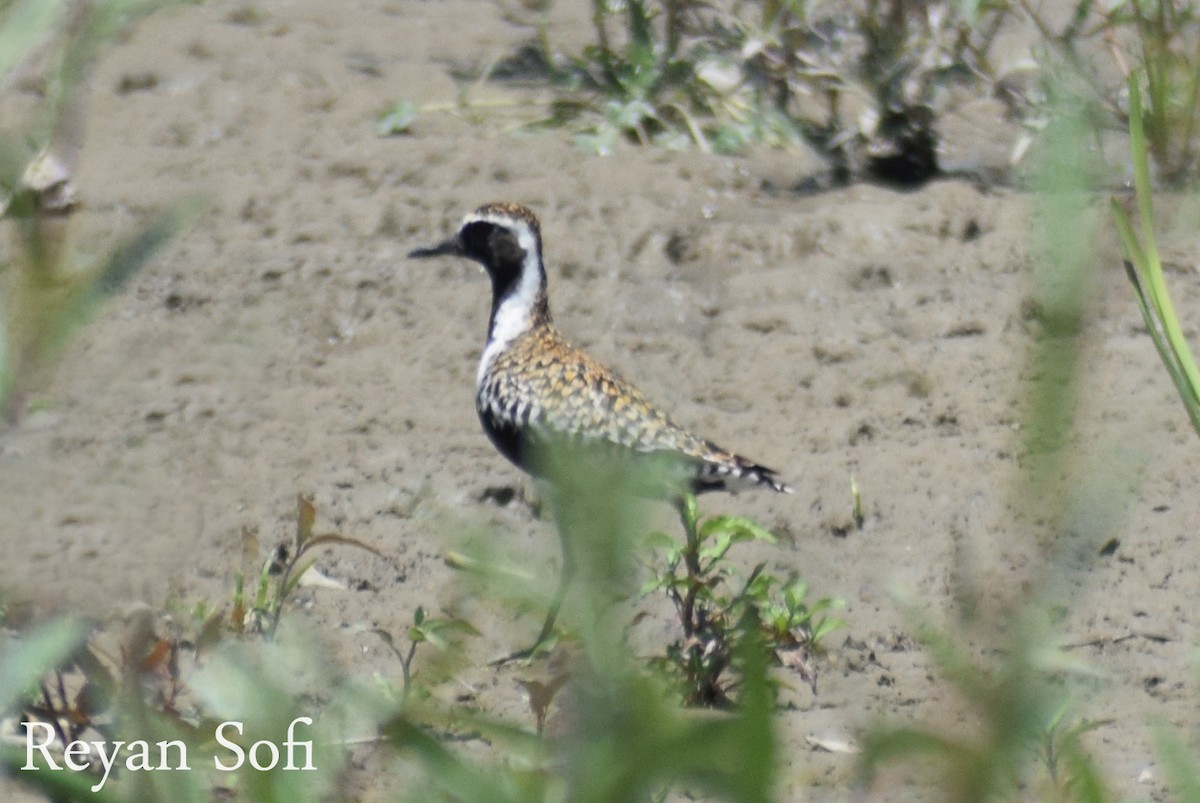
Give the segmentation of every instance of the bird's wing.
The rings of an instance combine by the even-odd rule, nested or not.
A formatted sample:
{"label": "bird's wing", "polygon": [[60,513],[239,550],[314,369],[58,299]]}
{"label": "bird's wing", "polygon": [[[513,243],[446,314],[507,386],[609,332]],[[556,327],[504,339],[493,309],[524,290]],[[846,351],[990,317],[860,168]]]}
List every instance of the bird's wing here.
{"label": "bird's wing", "polygon": [[614,448],[648,456],[654,467],[695,492],[766,486],[778,491],[791,490],[776,478],[775,472],[721,448],[681,427],[636,387],[583,352],[571,346],[552,329],[514,343],[489,366],[478,395],[482,414],[492,421],[507,421],[535,446],[555,441],[607,450]]}

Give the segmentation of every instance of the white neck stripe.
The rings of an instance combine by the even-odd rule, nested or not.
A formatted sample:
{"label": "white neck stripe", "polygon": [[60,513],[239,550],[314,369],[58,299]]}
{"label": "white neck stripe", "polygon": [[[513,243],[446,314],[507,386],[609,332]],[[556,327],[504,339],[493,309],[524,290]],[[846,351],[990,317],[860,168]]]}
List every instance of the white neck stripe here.
{"label": "white neck stripe", "polygon": [[481,384],[490,364],[511,342],[531,328],[534,306],[544,285],[544,269],[540,262],[536,236],[526,222],[505,216],[471,215],[464,222],[482,221],[506,227],[513,231],[524,254],[519,281],[495,309],[490,324],[489,338],[482,355],[477,373],[477,386]]}

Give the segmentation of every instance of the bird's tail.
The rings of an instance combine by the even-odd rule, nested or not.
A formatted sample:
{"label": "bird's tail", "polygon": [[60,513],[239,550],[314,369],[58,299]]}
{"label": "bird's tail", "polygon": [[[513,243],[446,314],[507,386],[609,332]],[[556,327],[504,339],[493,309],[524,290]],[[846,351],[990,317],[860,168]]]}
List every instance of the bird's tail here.
{"label": "bird's tail", "polygon": [[779,478],[777,472],[738,455],[730,453],[719,453],[701,462],[693,490],[697,493],[716,490],[732,491],[765,488],[781,493],[793,493],[794,489]]}

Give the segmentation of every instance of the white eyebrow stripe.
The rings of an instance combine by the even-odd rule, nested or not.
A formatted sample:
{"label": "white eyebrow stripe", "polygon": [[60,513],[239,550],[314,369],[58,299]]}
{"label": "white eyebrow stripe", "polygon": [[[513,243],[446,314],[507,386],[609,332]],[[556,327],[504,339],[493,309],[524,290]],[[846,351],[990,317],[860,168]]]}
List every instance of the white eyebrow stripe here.
{"label": "white eyebrow stripe", "polygon": [[524,220],[507,215],[490,213],[481,215],[472,213],[466,216],[463,221],[463,226],[473,222],[485,222],[512,230],[515,234],[519,245],[528,254],[538,252],[537,239],[533,232],[532,227]]}

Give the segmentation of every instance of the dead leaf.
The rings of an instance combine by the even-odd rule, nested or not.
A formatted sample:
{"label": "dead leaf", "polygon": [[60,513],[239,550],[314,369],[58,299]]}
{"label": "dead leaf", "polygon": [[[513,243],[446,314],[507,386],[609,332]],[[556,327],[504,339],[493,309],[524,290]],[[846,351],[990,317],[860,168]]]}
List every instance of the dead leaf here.
{"label": "dead leaf", "polygon": [[322,573],[315,566],[310,568],[301,575],[298,584],[304,586],[327,588],[342,590],[347,590],[347,585],[343,582],[332,578]]}
{"label": "dead leaf", "polygon": [[543,732],[549,706],[558,692],[572,676],[569,672],[564,672],[554,676],[549,682],[544,684],[539,681],[517,679],[517,683],[528,692],[530,708],[535,717],[536,731],[540,736]]}
{"label": "dead leaf", "polygon": [[302,546],[310,538],[315,520],[316,512],[314,504],[302,494],[297,494],[297,504],[298,508],[296,542],[298,546]]}
{"label": "dead leaf", "polygon": [[856,745],[852,744],[849,740],[838,737],[820,737],[813,735],[808,735],[805,739],[806,743],[817,749],[832,753],[849,754],[857,754],[861,751]]}

